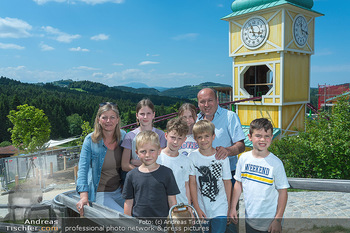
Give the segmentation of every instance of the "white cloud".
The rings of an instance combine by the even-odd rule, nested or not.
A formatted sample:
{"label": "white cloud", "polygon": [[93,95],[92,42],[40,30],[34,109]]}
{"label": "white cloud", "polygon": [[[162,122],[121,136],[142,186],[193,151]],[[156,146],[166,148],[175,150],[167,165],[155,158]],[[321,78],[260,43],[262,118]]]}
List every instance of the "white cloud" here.
{"label": "white cloud", "polygon": [[7,70],[14,71],[23,70],[27,68],[24,66],[18,66],[16,67],[10,67],[2,68],[2,70]]}
{"label": "white cloud", "polygon": [[67,33],[62,32],[58,29],[54,28],[50,26],[42,27],[42,29],[47,33],[56,37],[52,38],[60,42],[66,43],[70,43],[72,40],[80,38],[81,36],[77,34],[75,35],[71,35]]}
{"label": "white cloud", "polygon": [[172,38],[174,40],[191,40],[191,41],[196,39],[199,35],[198,33],[186,33],[188,34],[184,34],[178,35]]}
{"label": "white cloud", "polygon": [[0,43],[0,49],[15,49],[20,50],[25,49],[25,47],[14,44],[10,44]]}
{"label": "white cloud", "polygon": [[120,72],[106,73],[101,73],[101,72],[92,74],[94,78],[99,78],[101,82],[106,83],[111,83],[107,85],[115,85],[124,84],[130,82],[139,81],[141,80],[147,82],[148,79],[149,81],[149,75],[143,71],[139,69],[127,69],[125,70]]}
{"label": "white cloud", "polygon": [[39,5],[42,5],[48,2],[65,2],[69,0],[32,0],[35,2]]}
{"label": "white cloud", "polygon": [[114,63],[111,65],[116,66],[124,66],[124,64],[122,63]]}
{"label": "white cloud", "polygon": [[108,40],[109,38],[109,36],[104,34],[100,34],[93,36],[89,39],[98,41],[101,40]]}
{"label": "white cloud", "polygon": [[158,54],[146,54],[147,57],[151,56],[154,57],[161,56]]}
{"label": "white cloud", "polygon": [[81,2],[92,5],[107,3],[114,3],[119,4],[124,3],[124,0],[32,0],[35,2],[39,5],[41,5],[45,4],[49,2],[56,2],[61,3],[76,4],[77,2]]}
{"label": "white cloud", "polygon": [[138,64],[140,65],[142,66],[143,65],[148,65],[159,64],[159,62],[149,61],[143,61]]}
{"label": "white cloud", "polygon": [[69,51],[78,52],[89,52],[89,50],[88,49],[84,49],[80,47],[76,47],[78,48],[70,48]]}
{"label": "white cloud", "polygon": [[39,48],[40,47],[42,51],[50,51],[54,50],[54,48],[50,46],[45,44],[42,42],[39,44]]}
{"label": "white cloud", "polygon": [[97,4],[110,3],[114,3],[119,4],[124,3],[124,0],[77,0],[80,1],[85,2],[85,3],[93,5]]}
{"label": "white cloud", "polygon": [[92,76],[97,78],[102,77],[105,75],[101,72],[96,72],[92,74]]}
{"label": "white cloud", "polygon": [[98,70],[100,69],[86,66],[80,66],[78,67],[73,67],[73,69],[82,70],[91,71]]}
{"label": "white cloud", "polygon": [[32,28],[33,27],[26,22],[22,20],[15,18],[11,18],[5,17],[7,18],[0,18],[0,38],[22,38],[32,36],[29,32]]}

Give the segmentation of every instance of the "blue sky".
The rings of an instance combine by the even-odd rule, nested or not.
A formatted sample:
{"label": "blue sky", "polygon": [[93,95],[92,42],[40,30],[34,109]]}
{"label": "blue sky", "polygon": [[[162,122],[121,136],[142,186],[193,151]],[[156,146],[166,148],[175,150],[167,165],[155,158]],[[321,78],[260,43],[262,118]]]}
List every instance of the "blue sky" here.
{"label": "blue sky", "polygon": [[[228,22],[219,19],[232,12],[230,8],[233,0],[60,0],[0,0],[0,75],[27,83],[50,82],[65,79],[71,79],[75,81],[87,80],[103,83],[109,86],[126,85],[133,82],[143,82],[149,86],[176,87],[199,84],[203,82],[215,82],[232,85],[232,60],[228,54]],[[314,0],[313,10],[326,14],[316,19],[316,29],[315,52],[311,59],[311,87],[315,87],[319,84],[341,84],[350,82],[350,45],[350,13],[350,0]]]}

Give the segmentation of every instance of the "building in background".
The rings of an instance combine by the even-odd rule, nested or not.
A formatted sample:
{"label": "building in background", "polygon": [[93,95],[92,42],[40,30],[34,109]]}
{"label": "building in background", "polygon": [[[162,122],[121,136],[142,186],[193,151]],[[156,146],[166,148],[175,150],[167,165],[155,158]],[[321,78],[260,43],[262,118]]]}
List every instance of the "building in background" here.
{"label": "building in background", "polygon": [[348,95],[350,94],[350,83],[346,83],[348,84],[336,85],[318,85],[318,109],[329,106],[333,106],[341,96]]}

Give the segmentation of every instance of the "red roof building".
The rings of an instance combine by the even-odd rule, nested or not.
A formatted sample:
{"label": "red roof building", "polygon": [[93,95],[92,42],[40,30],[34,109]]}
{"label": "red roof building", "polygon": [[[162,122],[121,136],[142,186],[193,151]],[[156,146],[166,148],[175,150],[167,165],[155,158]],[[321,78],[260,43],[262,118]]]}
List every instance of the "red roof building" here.
{"label": "red roof building", "polygon": [[318,109],[320,109],[325,106],[332,106],[334,101],[337,98],[334,98],[350,91],[350,83],[346,83],[348,84],[336,85],[319,85],[318,90]]}
{"label": "red roof building", "polygon": [[0,158],[9,157],[19,153],[19,149],[14,147],[14,146],[11,145],[11,146],[4,147],[0,147]]}

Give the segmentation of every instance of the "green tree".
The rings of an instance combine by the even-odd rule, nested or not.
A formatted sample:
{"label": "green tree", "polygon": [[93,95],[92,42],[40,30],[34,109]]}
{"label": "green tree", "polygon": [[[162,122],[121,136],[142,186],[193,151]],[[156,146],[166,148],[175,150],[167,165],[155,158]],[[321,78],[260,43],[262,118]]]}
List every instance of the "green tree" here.
{"label": "green tree", "polygon": [[75,113],[67,117],[67,119],[69,131],[70,136],[72,136],[81,135],[82,131],[82,127],[83,121],[79,114]]}
{"label": "green tree", "polygon": [[83,124],[81,125],[82,133],[79,139],[80,140],[75,141],[77,142],[77,145],[82,145],[86,136],[90,133],[93,132],[93,128],[90,126],[89,122],[83,121]]}
{"label": "green tree", "polygon": [[6,96],[1,94],[0,97],[0,137],[0,142],[3,141],[9,141],[11,136],[9,132],[7,130],[10,126],[10,122],[8,118],[6,117],[9,113],[8,102]]}
{"label": "green tree", "polygon": [[17,97],[16,93],[10,101],[10,108],[11,110],[15,110],[17,106],[18,106],[22,103],[21,102],[18,96]]}
{"label": "green tree", "polygon": [[301,132],[296,136],[291,136],[285,137],[278,141],[275,141],[269,149],[275,154],[279,156],[285,165],[287,176],[292,177],[319,178],[327,178],[350,179],[350,106],[347,98],[341,98],[329,113],[328,111],[321,112],[315,120],[310,119],[306,119],[306,128],[305,132]]}
{"label": "green tree", "polygon": [[0,143],[0,147],[6,147],[11,145],[11,142],[7,141],[3,141]]}
{"label": "green tree", "polygon": [[51,137],[54,139],[56,139],[68,137],[68,126],[67,117],[64,112],[62,106],[58,105],[55,105],[50,116],[50,120],[52,128],[52,132]]}
{"label": "green tree", "polygon": [[11,139],[14,146],[30,153],[43,149],[45,143],[49,140],[50,134],[50,124],[47,117],[43,111],[43,110],[38,109],[33,106],[29,106],[26,104],[17,106],[17,111],[11,110],[8,116],[9,119],[13,125],[13,128],[8,129],[11,133]]}

